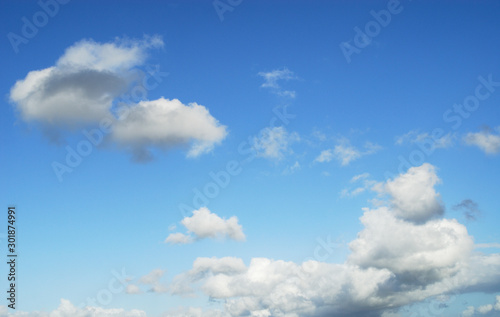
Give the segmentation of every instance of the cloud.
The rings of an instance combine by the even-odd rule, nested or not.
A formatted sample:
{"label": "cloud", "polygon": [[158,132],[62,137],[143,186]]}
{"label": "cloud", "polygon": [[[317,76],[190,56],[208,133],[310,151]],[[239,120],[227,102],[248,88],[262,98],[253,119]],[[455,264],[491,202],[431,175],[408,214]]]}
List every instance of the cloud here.
{"label": "cloud", "polygon": [[149,48],[160,47],[164,44],[160,37],[146,37],[142,40],[131,40],[117,39],[111,43],[97,43],[91,40],[83,40],[68,48],[53,67],[29,72],[25,79],[18,80],[10,92],[10,100],[14,103],[22,118],[29,122],[39,122],[45,126],[66,127],[78,127],[92,123],[96,123],[103,118],[108,116],[114,99],[124,92],[134,76],[133,67],[140,65],[144,62]]}
{"label": "cloud", "polygon": [[183,146],[188,148],[187,157],[194,157],[209,152],[227,136],[227,129],[210,114],[207,108],[194,102],[186,105],[175,99],[170,100],[164,98],[134,102],[122,97],[132,89],[133,83],[144,82],[137,67],[143,65],[150,49],[164,46],[159,36],[147,37],[141,40],[118,39],[110,43],[98,43],[91,40],[83,40],[68,48],[52,67],[29,72],[25,78],[17,81],[10,91],[10,99],[24,121],[40,125],[45,134],[56,140],[63,132],[73,132],[78,128],[92,128],[105,121],[110,125],[111,134],[104,136],[120,148],[130,150],[137,161],[145,161],[152,158],[151,149],[166,149]]}
{"label": "cloud", "polygon": [[285,169],[282,173],[284,175],[290,175],[294,173],[301,168],[300,164],[297,160],[293,165],[287,166]]}
{"label": "cloud", "polygon": [[416,144],[422,147],[425,147],[427,151],[432,151],[439,148],[448,148],[452,146],[456,137],[456,135],[450,132],[442,136],[442,130],[436,130],[431,134],[424,132],[420,132],[417,130],[413,130],[401,136],[396,137],[395,145],[412,144]]}
{"label": "cloud", "polygon": [[31,317],[146,317],[146,313],[143,311],[134,309],[130,311],[126,311],[122,309],[107,309],[99,307],[94,307],[88,306],[84,308],[79,308],[74,306],[70,301],[61,298],[61,302],[58,308],[51,312],[18,312],[9,314],[4,311],[0,310],[1,316],[8,316]]}
{"label": "cloud", "polygon": [[[439,196],[433,188],[438,182],[434,166],[425,164],[380,185],[389,194],[387,205],[373,209],[365,208],[360,220],[364,227],[355,239],[349,245],[351,252],[346,261],[340,264],[320,262],[313,260],[300,263],[264,258],[252,258],[247,266],[239,258],[199,258],[194,261],[192,269],[175,277],[169,288],[171,294],[186,295],[201,291],[210,298],[224,300],[224,312],[231,316],[332,316],[397,316],[397,308],[437,296],[471,292],[500,291],[500,254],[482,254],[474,251],[473,239],[468,233],[466,227],[456,220],[440,218],[436,208]],[[423,199],[419,201],[412,195],[402,193],[394,189],[396,185],[404,187],[409,192],[417,191]],[[415,223],[413,215],[423,216],[426,221]],[[418,204],[414,209],[408,209],[411,204]],[[441,307],[447,306],[445,301]],[[421,210],[427,208],[431,211]]]}
{"label": "cloud", "polygon": [[496,134],[489,131],[484,131],[480,132],[474,133],[469,133],[464,136],[464,140],[467,145],[477,146],[487,154],[496,154],[500,152],[500,136],[497,132]]}
{"label": "cloud", "polygon": [[163,276],[165,272],[165,270],[159,269],[155,269],[146,275],[141,277],[138,281],[138,283],[145,284],[156,284]]}
{"label": "cloud", "polygon": [[455,210],[462,211],[467,219],[468,220],[476,220],[478,215],[480,214],[480,211],[476,202],[475,202],[470,199],[466,199],[461,202],[461,203],[457,204],[452,207]]}
{"label": "cloud", "polygon": [[181,233],[172,233],[166,238],[165,243],[178,244],[186,244],[194,242],[194,239],[189,235],[188,235]]}
{"label": "cloud", "polygon": [[396,179],[387,181],[385,184],[379,184],[373,188],[381,193],[388,194],[391,198],[391,202],[396,216],[407,221],[420,222],[424,222],[436,216],[441,216],[444,212],[444,208],[441,202],[440,194],[435,192],[434,185],[441,183],[435,172],[435,167],[427,163],[417,167],[413,167],[409,169],[407,173],[399,175]]}
{"label": "cloud", "polygon": [[291,152],[289,146],[294,142],[298,141],[300,138],[297,133],[289,133],[284,127],[280,126],[281,127],[272,127],[274,128],[267,127],[261,130],[259,136],[252,138],[252,145],[256,152],[257,156],[270,159],[275,159],[279,160],[283,159],[285,155]]}
{"label": "cloud", "polygon": [[258,75],[264,78],[264,82],[260,87],[266,88],[270,88],[275,93],[281,96],[295,98],[296,94],[295,91],[283,90],[278,82],[281,81],[285,81],[297,79],[297,78],[293,72],[286,68],[279,70],[275,70],[268,72],[259,72]]}
{"label": "cloud", "polygon": [[500,309],[500,295],[495,296],[496,302],[493,304],[488,304],[480,306],[476,308],[473,306],[468,306],[467,309],[462,312],[462,317],[469,317],[482,315],[493,316],[498,316]]}
{"label": "cloud", "polygon": [[129,294],[141,294],[142,292],[140,288],[136,285],[132,284],[128,284],[125,290],[126,293]]}
{"label": "cloud", "polygon": [[318,162],[321,163],[325,162],[329,162],[335,158],[340,162],[342,166],[347,166],[351,162],[362,157],[363,156],[373,154],[383,148],[376,144],[370,142],[366,142],[364,146],[364,152],[351,145],[348,139],[344,138],[341,138],[338,144],[332,149],[323,150],[318,157],[315,158],[314,162]]}
{"label": "cloud", "polygon": [[376,181],[369,179],[370,175],[369,173],[364,173],[353,176],[349,182],[351,185],[346,188],[345,188],[340,192],[341,197],[353,197],[358,195],[372,188],[376,183]]}
{"label": "cloud", "polygon": [[142,101],[130,108],[128,112],[118,118],[112,129],[112,138],[117,143],[132,150],[136,157],[149,156],[147,149],[153,147],[167,149],[174,146],[185,144],[191,144],[187,156],[194,157],[209,152],[226,137],[227,133],[226,127],[221,125],[209,112],[204,106],[193,103],[185,105],[176,99],[172,100],[162,98],[152,101]]}
{"label": "cloud", "polygon": [[226,220],[213,213],[206,207],[203,207],[194,211],[192,217],[186,217],[180,222],[188,231],[190,233],[194,234],[195,238],[191,236],[180,233],[172,233],[166,238],[165,242],[175,244],[189,243],[195,240],[207,238],[227,238],[239,241],[244,241],[245,237],[241,226],[238,222],[238,218],[234,216]]}

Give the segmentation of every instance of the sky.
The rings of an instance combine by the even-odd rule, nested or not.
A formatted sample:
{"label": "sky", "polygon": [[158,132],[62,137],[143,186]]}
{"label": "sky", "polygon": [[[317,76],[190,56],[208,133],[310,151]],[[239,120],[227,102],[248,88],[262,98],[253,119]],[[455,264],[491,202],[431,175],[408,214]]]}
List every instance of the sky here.
{"label": "sky", "polygon": [[[148,1],[43,0],[37,1],[5,1],[0,4],[2,73],[0,181],[3,229],[0,233],[1,253],[7,262],[7,207],[16,207],[16,302],[13,310],[6,298],[0,302],[0,316],[49,317],[192,317],[205,316],[300,317],[349,316],[388,317],[444,316],[498,316],[500,312],[500,203],[495,192],[500,186],[500,42],[499,1],[272,1],[226,0],[204,1]],[[2,268],[2,290],[9,291],[7,263]]]}

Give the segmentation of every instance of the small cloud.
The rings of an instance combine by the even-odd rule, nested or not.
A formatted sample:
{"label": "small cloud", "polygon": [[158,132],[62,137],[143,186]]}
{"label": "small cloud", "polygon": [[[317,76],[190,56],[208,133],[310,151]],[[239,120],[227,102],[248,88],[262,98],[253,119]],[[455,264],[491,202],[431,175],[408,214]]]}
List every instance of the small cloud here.
{"label": "small cloud", "polygon": [[275,93],[280,96],[292,98],[296,97],[295,91],[283,90],[280,85],[278,81],[285,81],[297,79],[297,78],[293,72],[286,68],[279,70],[275,70],[268,72],[259,72],[258,75],[264,78],[264,82],[260,87],[266,88],[270,88]]}
{"label": "small cloud", "polygon": [[[234,240],[241,241],[245,241],[245,236],[242,230],[242,226],[238,223],[238,219],[235,215],[226,220],[213,213],[206,207],[203,207],[194,211],[192,217],[185,217],[180,223],[188,230],[188,234],[178,233],[172,233],[166,238],[165,243],[178,244],[184,244],[193,242],[196,240],[207,238],[228,238]],[[194,237],[190,235],[192,233]]]}
{"label": "small cloud", "polygon": [[487,154],[496,154],[500,152],[500,136],[498,132],[496,134],[491,132],[490,130],[474,133],[469,133],[464,136],[464,140],[467,145],[476,146],[478,147]]}
{"label": "small cloud", "polygon": [[156,284],[161,278],[164,275],[165,271],[166,270],[159,269],[155,269],[146,275],[141,277],[138,281],[138,283],[145,284]]}
{"label": "small cloud", "polygon": [[358,181],[359,180],[368,178],[371,175],[368,173],[362,173],[364,174],[355,175],[350,181],[350,183],[353,183]]}
{"label": "small cloud", "polygon": [[194,241],[192,237],[188,235],[181,233],[172,233],[166,238],[165,243],[178,244],[188,244],[193,242]]}
{"label": "small cloud", "polygon": [[281,127],[272,127],[274,128],[267,127],[261,130],[258,137],[254,137],[252,141],[252,145],[256,152],[257,156],[270,159],[275,159],[279,160],[283,159],[285,155],[292,152],[289,147],[289,145],[301,139],[297,133],[289,133],[284,127],[280,126]]}
{"label": "small cloud", "polygon": [[478,204],[470,199],[466,199],[464,200],[458,204],[454,205],[453,208],[455,210],[462,211],[467,219],[468,220],[476,220],[479,215],[480,215],[480,211],[478,207]]}
{"label": "small cloud", "polygon": [[340,162],[342,166],[347,166],[351,162],[363,156],[369,155],[377,152],[382,148],[380,145],[369,142],[366,142],[364,146],[364,151],[358,149],[350,144],[349,140],[345,138],[341,138],[338,144],[332,149],[323,150],[317,158],[313,162],[330,162],[334,158]]}
{"label": "small cloud", "polygon": [[297,160],[293,165],[289,166],[287,166],[285,170],[281,173],[283,173],[283,175],[288,175],[292,174],[301,168],[300,164]]}
{"label": "small cloud", "polygon": [[407,133],[401,136],[396,137],[395,145],[416,144],[422,147],[426,147],[426,150],[430,151],[441,148],[448,148],[452,146],[456,137],[456,135],[450,132],[445,135],[441,135],[442,133],[437,133],[430,134],[426,132],[420,132],[417,130],[412,130]]}
{"label": "small cloud", "polygon": [[142,292],[140,288],[136,285],[132,284],[128,284],[125,290],[126,293],[129,294],[141,294]]}

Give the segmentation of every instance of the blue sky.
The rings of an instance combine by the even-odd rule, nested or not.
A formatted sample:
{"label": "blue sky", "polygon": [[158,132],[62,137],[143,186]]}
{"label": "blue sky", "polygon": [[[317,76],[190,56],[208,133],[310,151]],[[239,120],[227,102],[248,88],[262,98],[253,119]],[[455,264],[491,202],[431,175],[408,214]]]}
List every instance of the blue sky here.
{"label": "blue sky", "polygon": [[15,205],[18,211],[18,303],[15,311],[1,304],[0,315],[10,316],[26,312],[30,316],[145,316],[396,316],[493,316],[500,311],[499,203],[494,190],[499,187],[500,117],[499,3],[494,1],[258,1],[125,1],[117,2],[40,0],[1,3],[2,39],[0,44],[3,60],[1,123],[2,206]]}

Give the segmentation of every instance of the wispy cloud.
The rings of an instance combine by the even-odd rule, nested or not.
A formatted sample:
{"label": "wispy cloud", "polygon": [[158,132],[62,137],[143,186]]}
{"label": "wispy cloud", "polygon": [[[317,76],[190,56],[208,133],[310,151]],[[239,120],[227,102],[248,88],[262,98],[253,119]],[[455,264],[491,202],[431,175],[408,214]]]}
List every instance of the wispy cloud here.
{"label": "wispy cloud", "polygon": [[296,75],[286,67],[282,69],[275,70],[268,72],[260,72],[257,74],[264,79],[264,83],[260,87],[272,89],[271,90],[275,93],[281,96],[286,97],[295,98],[296,94],[295,91],[286,90],[282,89],[282,88],[279,82],[282,81],[286,81],[293,80],[297,79]]}
{"label": "wispy cloud", "polygon": [[290,145],[295,142],[300,140],[299,134],[295,133],[289,133],[284,126],[274,127],[273,128],[267,127],[261,130],[258,135],[252,139],[252,145],[256,152],[257,156],[270,159],[275,159],[280,160],[284,158],[286,154],[291,153]]}
{"label": "wispy cloud", "polygon": [[345,138],[341,138],[339,142],[333,149],[329,149],[321,151],[320,155],[316,157],[314,161],[320,163],[333,161],[331,160],[336,159],[341,163],[342,166],[346,166],[353,161],[367,155],[373,154],[377,152],[383,148],[376,144],[370,142],[366,142],[364,146],[364,150],[361,150],[350,144],[349,140]]}

